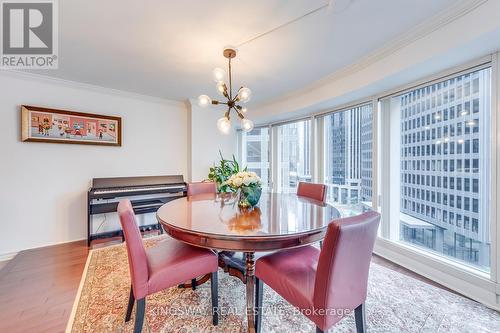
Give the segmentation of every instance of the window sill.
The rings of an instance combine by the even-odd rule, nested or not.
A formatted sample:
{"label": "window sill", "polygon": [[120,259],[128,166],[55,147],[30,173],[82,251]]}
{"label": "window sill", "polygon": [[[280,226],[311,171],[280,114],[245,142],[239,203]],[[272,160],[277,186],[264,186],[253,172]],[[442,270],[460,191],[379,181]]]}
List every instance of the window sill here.
{"label": "window sill", "polygon": [[498,311],[500,311],[500,295],[497,295],[496,290],[500,290],[500,286],[491,281],[490,274],[477,270],[465,265],[458,264],[454,261],[432,254],[409,245],[391,241],[379,237],[375,243],[374,253],[436,282],[442,285]]}

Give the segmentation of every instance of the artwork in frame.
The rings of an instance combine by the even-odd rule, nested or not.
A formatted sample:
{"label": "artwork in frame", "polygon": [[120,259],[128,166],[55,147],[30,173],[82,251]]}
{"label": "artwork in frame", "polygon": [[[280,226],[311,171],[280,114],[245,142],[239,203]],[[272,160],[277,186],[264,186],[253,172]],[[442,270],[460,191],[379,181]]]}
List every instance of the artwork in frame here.
{"label": "artwork in frame", "polygon": [[61,110],[33,106],[21,105],[21,125],[22,141],[35,142],[81,144],[121,146],[121,118],[119,117],[94,114]]}

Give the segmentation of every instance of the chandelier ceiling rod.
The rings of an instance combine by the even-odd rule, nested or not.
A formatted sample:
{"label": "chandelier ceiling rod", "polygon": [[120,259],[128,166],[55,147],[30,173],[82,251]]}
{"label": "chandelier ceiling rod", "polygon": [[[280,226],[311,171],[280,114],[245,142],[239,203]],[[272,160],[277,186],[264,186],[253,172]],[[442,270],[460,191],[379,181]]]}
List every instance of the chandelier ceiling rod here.
{"label": "chandelier ceiling rod", "polygon": [[232,99],[232,79],[231,62],[231,58],[228,59],[228,64],[229,80],[229,98]]}

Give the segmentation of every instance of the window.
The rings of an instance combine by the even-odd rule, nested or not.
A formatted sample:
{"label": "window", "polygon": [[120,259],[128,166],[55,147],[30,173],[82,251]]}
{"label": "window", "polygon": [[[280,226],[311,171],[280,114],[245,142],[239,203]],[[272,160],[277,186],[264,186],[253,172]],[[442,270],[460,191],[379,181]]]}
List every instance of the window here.
{"label": "window", "polygon": [[[328,114],[323,113],[299,121],[270,125],[247,133],[239,132],[239,149],[242,165],[259,174],[269,189],[280,192],[295,193],[298,182],[314,180],[328,185],[327,200],[338,207],[351,203],[378,204],[377,209],[383,214],[379,236],[397,244],[402,253],[412,252],[409,247],[420,248],[414,254],[425,252],[458,265],[457,270],[446,264],[446,269],[460,275],[464,264],[476,270],[481,277],[490,272],[498,272],[498,262],[490,260],[491,229],[498,221],[490,219],[490,212],[496,208],[492,195],[497,193],[495,179],[499,179],[498,169],[492,166],[490,153],[498,151],[497,133],[491,133],[496,116],[492,111],[492,96],[497,102],[499,93],[492,90],[492,70],[483,58],[477,68],[443,79],[407,92],[396,87],[400,92],[382,97],[376,102],[342,109]],[[380,242],[381,252],[394,249],[394,245]],[[428,256],[420,256],[419,261],[429,262]],[[493,59],[500,59],[500,52]]]}
{"label": "window", "polygon": [[[437,84],[436,89],[417,89],[423,92],[410,100],[406,97],[415,96],[414,90],[382,100],[382,112],[389,112],[391,138],[390,143],[391,189],[398,188],[393,184],[399,184],[400,192],[391,191],[391,203],[397,198],[399,203],[395,209],[391,204],[391,216],[398,216],[393,211],[399,210],[399,220],[391,219],[389,238],[394,241],[402,242],[428,250],[485,271],[490,270],[490,221],[489,217],[490,193],[490,159],[489,155],[491,140],[489,127],[491,103],[491,69],[487,68],[464,75],[456,76],[457,80],[449,81],[446,89],[444,84]],[[419,137],[422,127],[405,125],[419,119],[424,119],[429,117],[433,123],[426,125],[425,130],[437,133],[433,136],[422,136],[420,141],[406,138]],[[405,112],[429,98],[437,100],[436,106],[429,108],[417,108],[411,113]],[[460,98],[450,98],[448,91],[455,88],[459,81],[461,86],[457,87]],[[436,192],[437,201],[431,196],[417,194],[432,191]],[[437,179],[437,183],[425,181],[429,176]],[[406,189],[408,179],[412,180],[410,187],[411,191]],[[433,209],[443,214],[429,214]],[[433,168],[419,166],[431,164]],[[392,177],[399,171],[400,177]],[[430,145],[433,149],[422,149]],[[462,95],[462,84],[465,90]]]}
{"label": "window", "polygon": [[299,182],[311,182],[312,175],[311,174],[311,120],[304,120],[276,126],[277,140],[277,191],[283,193],[295,193]]}
{"label": "window", "polygon": [[263,127],[259,128],[255,128],[251,131],[246,133],[241,131],[241,142],[242,140],[241,154],[242,168],[247,167],[248,171],[256,172],[261,178],[263,185],[263,189],[268,189],[270,182],[270,165],[269,160],[270,156],[269,137],[269,131],[268,127]]}
{"label": "window", "polygon": [[322,117],[323,128],[324,182],[328,186],[327,201],[342,204],[364,202],[371,205],[372,193],[372,103],[362,106],[330,114]]}

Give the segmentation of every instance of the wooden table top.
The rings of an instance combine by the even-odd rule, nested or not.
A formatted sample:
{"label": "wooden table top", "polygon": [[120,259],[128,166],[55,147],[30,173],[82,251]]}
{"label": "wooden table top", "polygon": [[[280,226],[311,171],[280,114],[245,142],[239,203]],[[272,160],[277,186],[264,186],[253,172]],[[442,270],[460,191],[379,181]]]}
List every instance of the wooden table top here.
{"label": "wooden table top", "polygon": [[[299,246],[308,244],[321,240],[324,236],[328,223],[335,219],[343,216],[342,211],[331,205],[292,194],[268,193],[263,193],[257,206],[252,209],[241,210],[237,205],[237,196],[233,194],[206,194],[180,198],[163,205],[157,212],[157,217],[167,233],[177,239],[193,245],[209,248],[238,251],[266,251]],[[349,211],[351,215],[363,212],[363,208],[354,206]]]}

